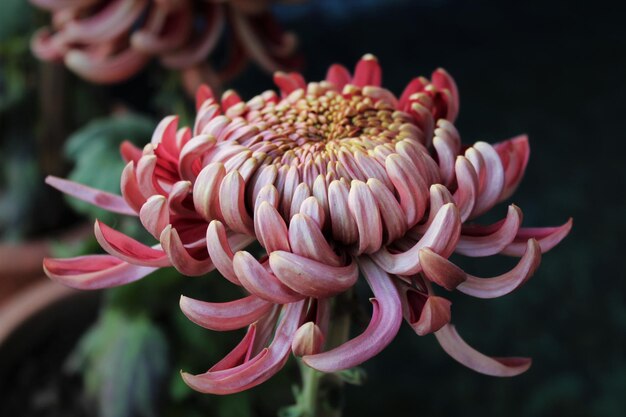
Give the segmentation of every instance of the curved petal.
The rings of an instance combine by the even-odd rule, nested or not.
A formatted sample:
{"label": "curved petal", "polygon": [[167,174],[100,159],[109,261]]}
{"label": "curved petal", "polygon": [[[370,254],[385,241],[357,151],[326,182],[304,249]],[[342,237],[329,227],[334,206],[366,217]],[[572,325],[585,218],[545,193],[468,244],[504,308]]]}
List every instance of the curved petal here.
{"label": "curved petal", "polygon": [[352,287],[358,278],[358,268],[355,262],[351,262],[348,266],[332,266],[293,253],[282,251],[275,251],[270,254],[269,263],[276,277],[284,284],[296,292],[309,297],[322,298],[331,296],[344,291]]}
{"label": "curved petal", "polygon": [[45,182],[49,185],[64,193],[93,205],[104,209],[108,211],[124,215],[137,216],[137,212],[130,207],[123,197],[80,184],[75,182],[52,176],[47,176]]}
{"label": "curved petal", "polygon": [[164,251],[152,248],[137,241],[126,235],[111,228],[100,221],[96,221],[94,225],[94,233],[98,242],[106,252],[126,262],[136,265],[154,267],[164,267],[171,266],[168,258]]}
{"label": "curved petal", "polygon": [[326,81],[334,85],[334,86],[337,91],[341,91],[347,83],[348,84],[351,80],[351,75],[349,71],[343,66],[339,64],[334,64],[329,67],[326,76]]}
{"label": "curved petal", "polygon": [[450,311],[451,302],[445,298],[423,293],[411,287],[405,287],[403,291],[402,303],[404,318],[418,335],[423,336],[437,331],[450,322],[451,316],[451,309]]}
{"label": "curved petal", "polygon": [[438,284],[449,290],[456,289],[469,295],[480,298],[495,298],[508,294],[520,286],[530,278],[540,263],[541,253],[538,242],[532,239],[527,242],[527,250],[516,266],[509,271],[499,276],[491,278],[480,278],[467,274],[450,261],[426,248],[420,250],[420,260],[425,275],[429,280]]}
{"label": "curved petal", "polygon": [[197,259],[190,254],[183,244],[176,229],[169,225],[163,229],[160,237],[160,241],[164,251],[166,252],[173,266],[181,273],[188,276],[197,276],[204,275],[215,268],[210,258],[204,259]]}
{"label": "curved petal", "polygon": [[382,71],[380,66],[376,57],[370,54],[365,54],[356,65],[354,76],[351,83],[359,87],[372,86],[380,86],[382,82]]}
{"label": "curved petal", "polygon": [[229,368],[221,365],[220,370],[211,370],[203,374],[197,375],[182,373],[183,380],[192,388],[200,392],[224,395],[239,392],[251,388],[264,382],[280,370],[288,358],[291,348],[293,337],[302,320],[304,301],[290,304],[285,307],[282,319],[276,330],[274,338],[269,347],[248,361],[245,356],[242,364]]}
{"label": "curved petal", "polygon": [[73,288],[85,290],[90,290],[114,287],[124,285],[139,280],[159,268],[133,265],[122,261],[110,255],[90,255],[72,258],[62,259],[45,258],[43,262],[44,271],[49,278]]}
{"label": "curved petal", "polygon": [[526,228],[520,228],[513,242],[506,247],[501,253],[505,255],[521,257],[524,253],[527,240],[533,238],[537,240],[541,248],[541,252],[545,253],[554,247],[568,235],[573,225],[573,220],[571,217],[567,222],[560,226],[554,227]]}
{"label": "curved petal", "polygon": [[329,351],[314,355],[307,355],[302,358],[304,363],[313,368],[325,372],[333,372],[353,367],[358,365],[381,352],[393,339],[398,332],[402,319],[402,308],[399,294],[390,276],[378,267],[369,258],[361,257],[357,259],[361,270],[376,298],[371,299],[373,306],[373,313],[371,321],[365,331],[358,336]]}
{"label": "curved petal", "polygon": [[528,370],[532,362],[530,358],[518,357],[497,358],[487,356],[475,350],[464,341],[457,332],[453,325],[448,324],[434,334],[444,350],[454,359],[469,368],[477,372],[491,376],[502,377],[510,377],[518,375]]}
{"label": "curved petal", "polygon": [[513,193],[523,178],[528,162],[530,154],[530,147],[527,135],[521,135],[492,145],[499,155],[505,171],[505,186],[499,199],[501,201],[510,197]]}
{"label": "curved petal", "polygon": [[510,205],[505,220],[498,225],[500,226],[491,233],[479,236],[465,235],[462,228],[461,235],[454,251],[467,256],[478,257],[482,257],[494,255],[501,252],[505,248],[514,240],[519,229],[522,219],[522,212],[516,205]]}
{"label": "curved petal", "polygon": [[479,278],[474,276],[468,275],[466,280],[457,287],[458,290],[469,295],[480,298],[496,298],[507,294],[518,288],[531,277],[539,265],[541,260],[541,250],[538,242],[534,238],[527,241],[527,248],[525,253],[516,266],[508,272],[499,276],[492,278]]}
{"label": "curved petal", "polygon": [[226,331],[238,329],[247,326],[256,321],[269,312],[274,305],[253,295],[250,296],[234,301],[218,303],[205,302],[182,296],[180,300],[180,308],[187,318],[193,322],[205,328],[218,331]]}
{"label": "curved petal", "polygon": [[461,228],[459,214],[458,210],[454,204],[448,203],[440,208],[432,223],[426,232],[422,237],[413,247],[406,251],[396,254],[389,252],[388,248],[383,248],[372,255],[372,259],[384,270],[392,274],[401,275],[413,275],[421,271],[419,255],[419,250],[427,247],[431,248],[434,252],[443,254],[448,257],[458,240]]}
{"label": "curved petal", "polygon": [[266,270],[263,265],[248,252],[240,251],[235,254],[233,260],[233,269],[242,286],[251,293],[261,298],[274,303],[281,304],[285,304],[300,300],[302,296],[296,293],[284,284],[275,276]]}

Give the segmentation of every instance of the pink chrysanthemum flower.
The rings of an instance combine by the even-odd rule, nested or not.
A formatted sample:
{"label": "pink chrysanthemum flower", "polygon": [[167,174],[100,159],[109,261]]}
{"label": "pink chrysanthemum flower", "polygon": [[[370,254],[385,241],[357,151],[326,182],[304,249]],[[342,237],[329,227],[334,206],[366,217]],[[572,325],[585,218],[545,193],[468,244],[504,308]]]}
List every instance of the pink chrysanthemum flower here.
{"label": "pink chrysanthemum flower", "polygon": [[198,79],[198,73],[212,75],[207,78],[218,77],[207,66],[206,59],[216,47],[227,23],[231,26],[233,33],[229,38],[231,55],[228,63],[221,73],[221,78],[227,78],[243,66],[247,58],[252,58],[259,65],[270,72],[292,66],[296,40],[292,34],[284,33],[276,24],[268,10],[271,0],[31,0],[32,3],[52,13],[52,27],[45,27],[36,32],[32,41],[32,49],[37,57],[44,60],[64,61],[67,67],[87,80],[99,83],[112,83],[124,80],[140,71],[155,55],[165,67],[177,70],[185,70],[189,78]]}
{"label": "pink chrysanthemum flower", "polygon": [[[192,321],[209,329],[223,331],[249,327],[245,337],[233,351],[203,375],[182,374],[189,386],[202,392],[224,394],[245,390],[265,381],[281,368],[293,350],[308,366],[328,373],[352,367],[378,354],[396,336],[403,317],[418,335],[434,333],[444,350],[459,362],[479,372],[496,376],[516,376],[530,367],[528,358],[491,358],[476,351],[461,339],[450,322],[450,301],[433,293],[434,285],[481,298],[501,297],[523,284],[537,268],[542,254],[568,235],[572,221],[553,228],[521,228],[522,210],[511,204],[504,219],[489,226],[467,223],[510,196],[522,178],[530,154],[526,135],[492,145],[482,142],[464,146],[453,123],[460,107],[455,81],[442,69],[435,70],[430,81],[422,76],[411,81],[399,98],[381,86],[381,70],[376,59],[368,54],[357,65],[353,76],[341,65],[332,65],[324,81],[306,83],[300,74],[275,73],[280,96],[269,90],[245,102],[233,91],[226,92],[219,103],[207,87],[197,93],[198,114],[193,128],[179,128],[176,116],[163,119],[143,151],[125,143],[121,153],[128,162],[120,180],[123,198],[53,177],[47,182],[64,192],[118,213],[137,216],[159,243],[148,247],[97,221],[94,234],[107,254],[44,261],[48,276],[72,287],[90,289],[116,286],[139,280],[158,268],[173,266],[183,275],[198,276],[215,269],[248,294],[242,299],[221,304],[181,297],[181,309]],[[361,275],[372,290],[373,318],[362,334],[332,349],[325,348],[332,297],[353,288]],[[447,259],[453,253],[479,258],[499,254],[521,258],[513,269],[495,278],[479,278],[465,272]],[[258,258],[245,249],[257,241],[266,253]]]}

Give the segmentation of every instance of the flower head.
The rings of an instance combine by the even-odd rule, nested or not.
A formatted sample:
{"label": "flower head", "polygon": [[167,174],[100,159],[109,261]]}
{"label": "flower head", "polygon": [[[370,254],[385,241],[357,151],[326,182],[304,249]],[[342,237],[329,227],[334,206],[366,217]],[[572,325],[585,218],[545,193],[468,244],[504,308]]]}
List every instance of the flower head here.
{"label": "flower head", "polygon": [[[419,76],[410,82],[399,98],[381,86],[381,70],[375,57],[367,54],[357,65],[353,75],[341,65],[331,65],[325,81],[308,83],[298,74],[275,73],[280,95],[269,90],[245,102],[234,91],[227,91],[219,102],[207,87],[198,90],[198,113],[193,128],[179,128],[177,117],[164,118],[143,151],[125,143],[121,153],[128,162],[121,179],[122,198],[52,177],[47,182],[63,191],[115,212],[137,216],[159,243],[150,248],[96,221],[95,237],[108,254],[44,261],[48,276],[73,287],[91,289],[125,284],[140,279],[160,267],[173,266],[184,275],[198,276],[214,269],[248,294],[244,298],[223,304],[182,297],[180,306],[189,319],[206,328],[221,331],[248,327],[245,337],[235,349],[203,375],[182,374],[186,382],[198,391],[223,394],[244,390],[265,381],[282,367],[292,350],[310,367],[328,372],[350,368],[376,355],[395,338],[403,317],[419,336],[434,333],[445,351],[464,365],[488,375],[511,376],[525,371],[531,364],[527,358],[490,358],[467,346],[451,324],[450,301],[434,292],[433,287],[459,291],[478,298],[501,297],[523,284],[537,268],[542,253],[556,245],[571,229],[571,221],[554,228],[521,228],[522,210],[511,204],[504,219],[488,226],[468,222],[511,195],[521,179],[529,157],[528,139],[522,135],[492,146],[484,142],[464,146],[453,123],[460,106],[455,81],[442,69],[435,70],[430,80]],[[333,297],[353,288],[361,275],[372,290],[372,318],[362,334],[330,350],[324,345],[329,325]],[[479,278],[467,273],[447,259],[454,253],[478,258],[501,254],[520,258],[515,268],[497,277]],[[265,249],[259,258],[245,248],[256,241]]]}
{"label": "flower head", "polygon": [[[290,67],[295,63],[293,55],[296,45],[296,39],[292,34],[284,33],[276,24],[268,10],[271,1],[243,0],[216,1],[211,0],[31,0],[32,3],[52,13],[52,27],[45,27],[36,32],[32,41],[32,51],[42,60],[64,61],[67,67],[84,78],[96,83],[113,83],[125,80],[140,71],[152,57],[157,57],[165,67],[177,70],[183,70],[187,83],[194,84],[197,78],[228,78],[243,67],[248,57],[268,71],[272,72],[284,67]],[[233,35],[229,37],[230,58],[220,74],[215,74],[205,61],[216,47],[227,23],[233,28]]]}

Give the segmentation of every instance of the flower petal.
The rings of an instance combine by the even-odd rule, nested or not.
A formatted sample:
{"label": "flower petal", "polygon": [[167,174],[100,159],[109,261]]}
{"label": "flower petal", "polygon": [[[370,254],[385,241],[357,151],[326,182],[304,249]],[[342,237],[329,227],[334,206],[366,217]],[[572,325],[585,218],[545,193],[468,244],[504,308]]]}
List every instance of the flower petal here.
{"label": "flower petal", "polygon": [[510,205],[505,220],[499,223],[499,227],[490,233],[479,236],[465,235],[462,230],[460,238],[454,251],[467,256],[478,257],[490,256],[499,253],[511,243],[513,242],[520,227],[522,216],[521,210],[516,205]]}
{"label": "flower petal", "polygon": [[197,259],[190,254],[183,244],[176,229],[169,225],[163,229],[159,239],[164,250],[167,254],[173,266],[181,273],[188,276],[199,276],[207,273],[215,268],[210,258],[202,259]]}
{"label": "flower petal", "polygon": [[358,365],[381,352],[393,339],[398,332],[402,319],[402,310],[400,298],[397,290],[392,281],[390,276],[378,267],[368,258],[362,257],[358,259],[359,266],[372,290],[376,298],[371,299],[373,306],[373,313],[371,321],[365,331],[358,336],[329,351],[314,355],[307,355],[302,358],[305,364],[315,369],[325,372],[333,372],[353,367]]}
{"label": "flower petal", "polygon": [[573,220],[571,217],[567,222],[560,226],[554,227],[526,228],[520,228],[513,242],[506,247],[501,253],[505,255],[514,256],[518,257],[523,255],[525,250],[526,241],[532,238],[536,239],[539,243],[542,253],[545,253],[554,247],[568,235],[573,225]]}
{"label": "flower petal", "polygon": [[64,193],[93,205],[115,213],[132,216],[137,216],[137,212],[130,207],[123,197],[80,184],[75,182],[48,175],[44,181],[49,185]]}
{"label": "flower petal", "polygon": [[276,277],[284,284],[298,293],[309,297],[322,298],[331,296],[344,291],[352,287],[358,278],[358,266],[353,262],[346,266],[332,266],[293,253],[282,251],[275,251],[270,254],[269,263]]}
{"label": "flower petal", "polygon": [[171,265],[167,256],[164,251],[152,248],[137,241],[124,234],[113,229],[101,222],[97,220],[94,225],[94,233],[98,242],[106,252],[126,262],[136,265],[154,267],[166,267]]}
{"label": "flower petal", "polygon": [[85,290],[90,290],[114,287],[124,285],[139,280],[159,268],[133,265],[122,261],[110,255],[90,255],[72,258],[62,259],[45,258],[43,262],[44,271],[49,278],[73,288]]}
{"label": "flower petal", "polygon": [[518,375],[528,370],[532,362],[530,358],[517,357],[497,358],[487,356],[477,351],[467,344],[459,335],[453,325],[448,324],[434,334],[442,347],[452,358],[471,369],[482,374],[499,377],[510,377]]}
{"label": "flower petal", "polygon": [[365,54],[356,65],[354,76],[351,83],[358,87],[373,86],[379,87],[382,82],[382,71],[376,57],[370,54]]}
{"label": "flower petal", "polygon": [[251,293],[265,300],[279,304],[286,304],[303,299],[302,295],[298,294],[285,285],[274,275],[266,270],[262,264],[249,253],[244,251],[239,251],[234,255],[233,262],[233,269],[242,286]]}
{"label": "flower petal", "polygon": [[182,296],[180,300],[180,307],[183,313],[193,322],[205,328],[218,331],[226,331],[238,329],[247,326],[256,321],[269,312],[274,305],[253,295],[244,298],[233,301],[219,303],[205,302]]}
{"label": "flower petal", "polygon": [[372,258],[381,268],[389,273],[399,275],[413,275],[421,271],[419,255],[419,250],[427,247],[436,253],[440,253],[449,256],[458,240],[461,228],[459,214],[458,210],[454,204],[450,203],[441,207],[427,231],[415,245],[406,251],[396,254],[389,252],[388,248],[383,248],[371,256]]}
{"label": "flower petal", "polygon": [[291,348],[293,337],[302,320],[304,301],[287,305],[284,309],[284,315],[276,330],[274,338],[269,347],[263,350],[253,358],[237,366],[228,369],[212,370],[200,375],[181,374],[184,380],[191,388],[200,392],[224,395],[239,392],[256,386],[268,379],[281,369],[288,358]]}

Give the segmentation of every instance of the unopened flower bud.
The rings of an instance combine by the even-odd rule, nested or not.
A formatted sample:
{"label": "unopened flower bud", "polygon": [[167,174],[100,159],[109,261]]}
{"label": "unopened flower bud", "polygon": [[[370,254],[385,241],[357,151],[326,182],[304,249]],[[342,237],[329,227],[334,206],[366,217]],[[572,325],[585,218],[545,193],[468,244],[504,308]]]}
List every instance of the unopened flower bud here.
{"label": "unopened flower bud", "polygon": [[319,353],[324,342],[324,336],[319,327],[312,322],[307,322],[297,329],[292,342],[292,350],[295,356],[304,356]]}

